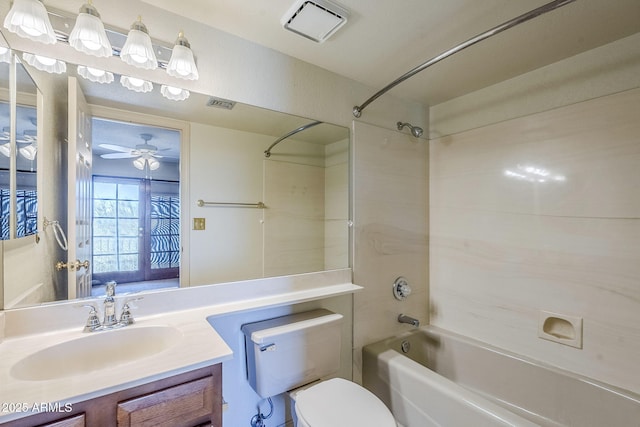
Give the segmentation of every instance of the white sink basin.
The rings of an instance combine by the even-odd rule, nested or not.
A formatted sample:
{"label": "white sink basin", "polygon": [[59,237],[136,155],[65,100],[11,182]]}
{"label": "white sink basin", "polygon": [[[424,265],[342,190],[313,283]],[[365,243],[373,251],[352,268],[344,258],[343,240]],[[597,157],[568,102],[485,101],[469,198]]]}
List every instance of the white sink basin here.
{"label": "white sink basin", "polygon": [[113,367],[123,364],[135,362],[147,357],[157,354],[177,344],[182,336],[182,332],[171,326],[156,325],[158,326],[130,327],[99,332],[88,333],[82,337],[50,346],[25,357],[12,366],[10,375],[16,379],[23,380],[38,381],[55,379],[73,376]]}

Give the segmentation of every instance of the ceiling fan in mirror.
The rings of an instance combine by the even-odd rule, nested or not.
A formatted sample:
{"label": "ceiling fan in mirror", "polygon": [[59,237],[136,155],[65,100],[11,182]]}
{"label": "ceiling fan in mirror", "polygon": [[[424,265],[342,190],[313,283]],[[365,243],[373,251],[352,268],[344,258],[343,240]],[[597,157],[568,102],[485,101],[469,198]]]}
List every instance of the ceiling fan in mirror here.
{"label": "ceiling fan in mirror", "polygon": [[[25,130],[23,134],[17,135],[16,140],[17,144],[27,144],[20,147],[18,150],[26,159],[31,160],[35,159],[37,152],[37,135],[35,130]],[[4,127],[0,133],[0,153],[9,158],[11,154],[10,139],[10,128]]]}
{"label": "ceiling fan in mirror", "polygon": [[154,136],[148,133],[144,133],[139,136],[144,140],[144,144],[137,144],[134,148],[111,144],[99,144],[99,147],[115,152],[111,153],[101,154],[100,157],[107,159],[118,159],[135,158],[133,165],[138,169],[143,171],[146,167],[150,170],[155,170],[159,168],[160,162],[156,159],[165,157],[157,153],[160,151],[165,151],[170,149],[159,149],[155,146],[148,143]]}

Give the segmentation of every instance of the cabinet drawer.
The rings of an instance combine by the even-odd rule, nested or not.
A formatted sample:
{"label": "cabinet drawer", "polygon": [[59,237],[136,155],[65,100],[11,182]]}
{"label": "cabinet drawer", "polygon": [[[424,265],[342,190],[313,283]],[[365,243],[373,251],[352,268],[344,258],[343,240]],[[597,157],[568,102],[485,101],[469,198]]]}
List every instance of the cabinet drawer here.
{"label": "cabinet drawer", "polygon": [[117,410],[117,423],[118,427],[131,426],[168,427],[197,425],[207,422],[211,422],[211,418],[214,407],[214,384],[212,375],[204,378],[175,386],[143,396],[118,403]]}

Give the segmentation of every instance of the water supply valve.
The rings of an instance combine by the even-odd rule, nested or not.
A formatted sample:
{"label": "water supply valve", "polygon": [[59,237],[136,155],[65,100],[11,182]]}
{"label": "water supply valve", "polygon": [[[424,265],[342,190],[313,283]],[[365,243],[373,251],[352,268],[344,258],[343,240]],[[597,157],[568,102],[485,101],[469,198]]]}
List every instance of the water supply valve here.
{"label": "water supply valve", "polygon": [[411,293],[411,288],[407,281],[404,277],[400,276],[394,281],[393,288],[393,293],[394,297],[398,300],[403,300],[407,298]]}

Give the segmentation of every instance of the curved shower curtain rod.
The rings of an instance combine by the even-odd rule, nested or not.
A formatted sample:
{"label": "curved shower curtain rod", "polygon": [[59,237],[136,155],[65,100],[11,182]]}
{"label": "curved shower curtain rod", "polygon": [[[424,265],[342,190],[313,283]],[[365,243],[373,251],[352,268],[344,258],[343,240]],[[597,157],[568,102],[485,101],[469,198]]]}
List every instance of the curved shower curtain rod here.
{"label": "curved shower curtain rod", "polygon": [[394,87],[418,73],[424,70],[448,57],[492,36],[539,16],[575,1],[577,0],[555,0],[521,15],[480,34],[432,58],[411,70],[392,82],[376,93],[359,106],[354,106],[353,111],[353,115],[357,118],[361,117],[362,112],[369,104]]}
{"label": "curved shower curtain rod", "polygon": [[300,132],[317,125],[323,123],[322,121],[314,121],[300,127],[289,132],[283,136],[279,138],[270,145],[267,150],[264,151],[265,157],[269,158],[271,155],[271,149],[276,145],[282,141]]}

